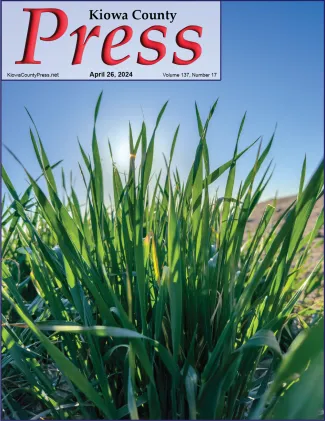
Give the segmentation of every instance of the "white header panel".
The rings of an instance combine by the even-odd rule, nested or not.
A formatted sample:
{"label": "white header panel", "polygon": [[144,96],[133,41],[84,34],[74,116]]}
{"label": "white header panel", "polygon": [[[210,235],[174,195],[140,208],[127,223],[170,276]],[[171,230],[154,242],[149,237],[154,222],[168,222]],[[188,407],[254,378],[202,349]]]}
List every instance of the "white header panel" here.
{"label": "white header panel", "polygon": [[117,1],[113,2],[105,1],[21,1],[3,1],[2,6],[2,76],[4,80],[160,80],[220,80],[221,67],[220,62],[220,1]]}

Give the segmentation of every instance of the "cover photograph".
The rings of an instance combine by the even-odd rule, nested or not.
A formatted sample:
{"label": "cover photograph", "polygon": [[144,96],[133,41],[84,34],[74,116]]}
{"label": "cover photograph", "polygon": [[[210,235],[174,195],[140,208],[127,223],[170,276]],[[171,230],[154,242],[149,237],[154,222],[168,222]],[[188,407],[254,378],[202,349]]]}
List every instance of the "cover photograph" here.
{"label": "cover photograph", "polygon": [[271,1],[114,0],[2,0],[1,7],[1,420],[324,420],[324,0]]}

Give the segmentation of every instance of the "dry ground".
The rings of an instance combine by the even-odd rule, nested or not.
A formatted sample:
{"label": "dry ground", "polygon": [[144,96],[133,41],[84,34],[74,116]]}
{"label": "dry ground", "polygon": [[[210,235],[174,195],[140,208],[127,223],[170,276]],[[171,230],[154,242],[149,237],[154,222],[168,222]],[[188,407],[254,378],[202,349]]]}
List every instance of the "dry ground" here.
{"label": "dry ground", "polygon": [[[258,204],[254,210],[249,220],[247,227],[249,232],[254,232],[262,216],[267,204],[273,204],[273,199],[265,201]],[[315,241],[315,246],[311,250],[309,258],[310,265],[317,263],[321,257],[324,251],[322,246],[316,246],[324,237],[324,226],[319,231],[319,232]],[[295,196],[290,196],[286,197],[277,199],[276,209],[275,213],[273,217],[275,221],[289,206],[295,199]],[[306,233],[311,231],[313,228],[317,218],[319,215],[324,205],[323,197],[316,204],[310,219],[307,224]]]}

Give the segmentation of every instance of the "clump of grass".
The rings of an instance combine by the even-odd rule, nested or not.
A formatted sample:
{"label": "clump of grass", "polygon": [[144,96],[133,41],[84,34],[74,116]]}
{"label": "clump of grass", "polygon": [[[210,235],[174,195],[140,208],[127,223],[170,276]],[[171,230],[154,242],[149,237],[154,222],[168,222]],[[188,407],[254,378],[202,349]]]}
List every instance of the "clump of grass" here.
{"label": "clump of grass", "polygon": [[[108,209],[104,201],[104,179],[96,133],[96,123],[101,101],[101,94],[95,109],[91,159],[80,146],[84,166],[80,168],[87,193],[86,207],[82,208],[73,187],[69,190],[63,177],[66,204],[61,200],[51,164],[35,126],[29,133],[48,191],[46,195],[26,169],[30,185],[24,194],[19,196],[3,167],[3,180],[11,196],[11,202],[3,213],[3,270],[2,360],[4,417],[16,419],[232,419],[255,418],[317,417],[322,406],[321,384],[322,322],[319,317],[292,344],[282,340],[297,302],[319,274],[319,263],[306,280],[300,278],[300,273],[314,239],[323,221],[323,211],[319,216],[313,232],[305,234],[305,227],[313,209],[323,190],[323,164],[319,165],[309,182],[305,184],[305,163],[303,167],[297,199],[271,224],[275,207],[267,206],[256,230],[248,241],[244,241],[245,227],[269,180],[269,168],[259,175],[273,142],[274,134],[263,151],[259,144],[255,162],[235,196],[234,187],[237,160],[260,140],[239,152],[239,142],[246,117],[241,120],[233,157],[217,169],[211,171],[206,136],[217,102],[212,107],[204,124],[196,107],[199,140],[194,161],[186,182],[182,183],[177,171],[172,172],[171,165],[179,128],[175,131],[164,180],[161,173],[155,182],[150,182],[156,133],[167,104],[160,110],[152,136],[148,137],[145,122],[137,138],[129,127],[130,156],[129,173],[124,181],[113,162],[114,206]],[[208,187],[228,170],[228,174],[224,197],[211,197]],[[295,413],[297,399],[302,396],[309,401]],[[136,169],[136,157],[139,153],[142,159]]]}

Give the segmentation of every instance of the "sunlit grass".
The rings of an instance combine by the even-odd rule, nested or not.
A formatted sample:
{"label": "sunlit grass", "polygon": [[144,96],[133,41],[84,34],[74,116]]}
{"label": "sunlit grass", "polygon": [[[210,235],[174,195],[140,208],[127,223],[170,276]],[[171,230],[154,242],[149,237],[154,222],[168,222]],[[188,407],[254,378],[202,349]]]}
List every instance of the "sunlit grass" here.
{"label": "sunlit grass", "polygon": [[[151,179],[155,135],[167,104],[161,109],[153,133],[149,136],[144,122],[137,137],[129,127],[129,173],[122,178],[112,156],[114,201],[111,208],[104,201],[104,177],[96,134],[96,122],[100,106],[101,95],[95,108],[91,158],[80,147],[83,164],[79,166],[87,195],[86,206],[82,207],[72,186],[68,186],[62,171],[64,202],[52,170],[58,165],[49,161],[35,125],[29,133],[48,191],[44,192],[26,169],[30,185],[24,194],[19,196],[3,167],[3,180],[11,197],[3,213],[3,267],[2,364],[4,417],[15,419],[121,419],[210,419],[317,418],[322,408],[322,370],[323,332],[322,309],[310,310],[315,316],[295,340],[289,327],[299,300],[320,280],[320,261],[306,279],[304,269],[308,254],[323,223],[322,210],[311,233],[304,232],[316,202],[323,195],[323,162],[317,168],[309,181],[305,182],[306,160],[303,166],[296,200],[276,219],[273,205],[267,206],[255,232],[246,240],[244,236],[248,220],[268,184],[270,165],[260,174],[272,145],[274,135],[263,150],[259,138],[241,152],[239,142],[246,116],[241,120],[233,156],[228,162],[214,170],[210,168],[207,137],[209,123],[215,111],[217,102],[212,107],[204,124],[197,108],[198,144],[194,161],[187,179],[184,183],[171,165],[179,128],[176,129],[169,156],[165,163],[166,175]],[[245,159],[245,151],[256,147],[256,159],[238,191],[234,191],[237,159]],[[225,191],[222,197],[211,196],[209,186],[228,171]],[[304,398],[305,406],[296,404]]]}

